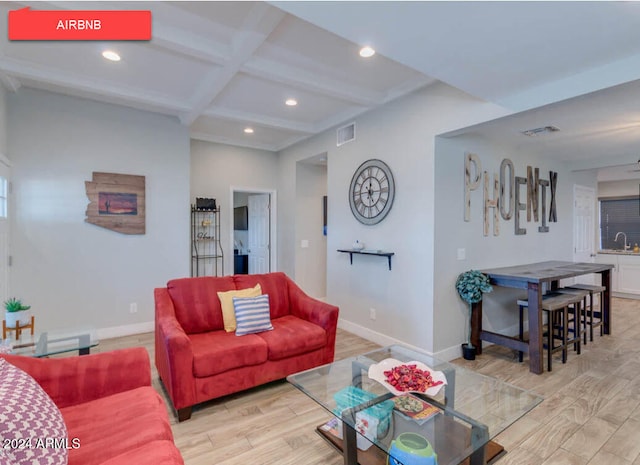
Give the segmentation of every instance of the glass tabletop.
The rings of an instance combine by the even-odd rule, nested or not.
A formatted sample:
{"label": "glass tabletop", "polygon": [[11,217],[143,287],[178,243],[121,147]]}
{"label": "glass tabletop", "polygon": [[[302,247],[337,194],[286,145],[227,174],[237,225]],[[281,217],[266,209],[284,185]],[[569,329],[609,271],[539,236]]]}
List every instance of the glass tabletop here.
{"label": "glass tabletop", "polygon": [[0,342],[4,347],[9,346],[11,353],[21,355],[36,357],[45,357],[66,352],[77,351],[81,354],[88,354],[90,349],[98,345],[99,343],[96,330],[88,327],[83,329],[56,330],[39,333],[32,335],[27,332],[23,332],[18,340],[8,339]]}
{"label": "glass tabletop", "polygon": [[[365,432],[370,442],[386,454],[390,451],[394,440],[403,432],[417,433],[428,440],[437,454],[439,465],[456,465],[482,448],[489,441],[542,401],[542,397],[499,380],[398,345],[394,345],[289,376],[287,380],[349,426],[362,433],[362,414],[353,410],[362,411],[377,423],[377,430]],[[388,359],[394,359],[403,363],[417,361],[436,371],[442,372],[446,378],[446,384],[435,396],[411,393],[435,408],[436,414],[420,421],[405,412],[401,413],[394,401],[395,394],[391,393],[384,385],[368,376],[369,367]],[[358,434],[358,447],[363,450],[363,436]],[[351,404],[345,406],[345,396],[351,399]]]}

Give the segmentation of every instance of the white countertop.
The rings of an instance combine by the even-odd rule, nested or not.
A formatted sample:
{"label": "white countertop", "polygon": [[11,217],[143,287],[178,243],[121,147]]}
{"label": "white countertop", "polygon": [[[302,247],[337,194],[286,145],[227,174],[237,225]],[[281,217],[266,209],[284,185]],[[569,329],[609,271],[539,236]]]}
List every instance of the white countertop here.
{"label": "white countertop", "polygon": [[602,254],[623,255],[640,256],[640,252],[635,252],[634,253],[632,249],[625,251],[621,249],[601,249],[603,250],[598,250],[598,252],[596,253]]}

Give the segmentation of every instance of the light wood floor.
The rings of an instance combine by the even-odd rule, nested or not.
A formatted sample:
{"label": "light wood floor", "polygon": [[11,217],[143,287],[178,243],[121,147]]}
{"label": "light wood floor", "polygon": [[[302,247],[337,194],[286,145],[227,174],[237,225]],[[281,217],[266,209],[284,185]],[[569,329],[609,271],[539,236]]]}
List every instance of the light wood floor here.
{"label": "light wood floor", "polygon": [[[579,356],[570,350],[567,363],[563,365],[557,357],[554,361],[553,372],[536,375],[529,373],[527,360],[522,364],[517,363],[512,351],[493,345],[474,361],[455,360],[456,363],[533,391],[545,397],[542,403],[495,439],[508,451],[499,461],[499,465],[640,465],[640,300],[613,299],[612,336],[599,337],[587,345]],[[174,413],[169,409],[176,444],[181,451],[187,465],[288,465],[341,465],[343,459],[313,431],[317,425],[330,418],[330,414],[285,381],[281,381],[203,404],[195,408],[191,420],[178,424]],[[336,360],[374,349],[377,345],[339,329],[336,350]],[[122,347],[143,346],[148,349],[153,363],[153,334],[145,334],[102,341],[97,350],[104,351]],[[154,386],[167,399],[154,369]]]}

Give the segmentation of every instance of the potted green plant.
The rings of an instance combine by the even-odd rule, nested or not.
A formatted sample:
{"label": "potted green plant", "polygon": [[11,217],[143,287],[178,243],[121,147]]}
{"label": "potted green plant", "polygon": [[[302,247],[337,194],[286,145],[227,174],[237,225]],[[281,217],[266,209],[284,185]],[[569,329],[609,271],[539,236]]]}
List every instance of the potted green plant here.
{"label": "potted green plant", "polygon": [[479,271],[475,270],[469,270],[459,275],[456,281],[456,288],[460,296],[468,305],[468,319],[466,344],[462,344],[463,357],[468,360],[474,360],[476,349],[471,342],[471,326],[472,304],[482,301],[483,293],[487,293],[493,290],[488,277]]}
{"label": "potted green plant", "polygon": [[12,328],[16,328],[18,325],[23,326],[29,324],[31,315],[29,311],[31,307],[23,304],[21,300],[13,297],[4,302],[5,310],[5,319],[7,327]]}

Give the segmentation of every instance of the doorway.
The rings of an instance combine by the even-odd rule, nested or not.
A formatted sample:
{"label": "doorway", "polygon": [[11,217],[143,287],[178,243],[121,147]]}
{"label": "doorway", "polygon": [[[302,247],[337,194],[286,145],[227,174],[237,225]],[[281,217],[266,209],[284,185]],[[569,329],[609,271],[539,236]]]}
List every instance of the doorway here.
{"label": "doorway", "polygon": [[[574,245],[573,262],[593,262],[596,256],[595,251],[595,221],[596,199],[595,189],[586,186],[574,185],[574,206],[573,215]],[[576,278],[576,281],[584,284],[594,284],[594,275],[586,275]]]}
{"label": "doorway", "polygon": [[231,187],[231,207],[232,212],[230,226],[230,250],[233,250],[233,274],[261,274],[276,270],[277,245],[275,240],[276,236],[276,192],[272,190],[266,190]]}

